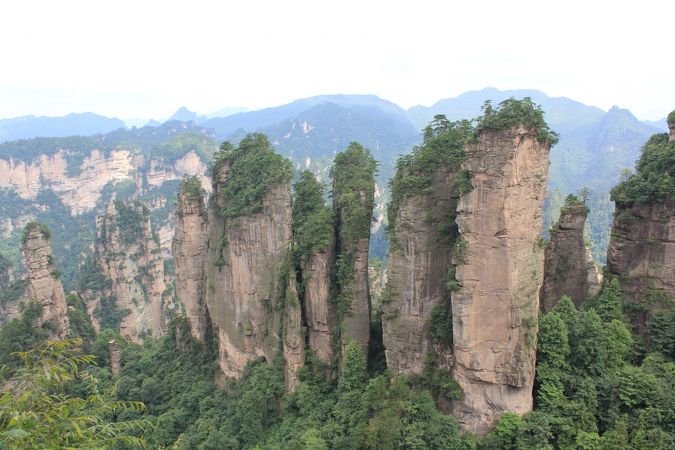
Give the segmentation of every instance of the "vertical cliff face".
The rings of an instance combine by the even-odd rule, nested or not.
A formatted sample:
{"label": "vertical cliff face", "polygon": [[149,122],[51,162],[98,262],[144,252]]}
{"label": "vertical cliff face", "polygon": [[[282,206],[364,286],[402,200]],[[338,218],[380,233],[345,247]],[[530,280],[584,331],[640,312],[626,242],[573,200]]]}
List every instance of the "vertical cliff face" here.
{"label": "vertical cliff face", "polygon": [[568,197],[566,205],[562,207],[559,222],[552,227],[550,234],[550,240],[545,250],[544,279],[540,295],[542,311],[549,312],[563,295],[569,296],[578,308],[585,299],[598,293],[601,284],[599,271],[593,263],[592,257],[584,242],[584,228],[588,211],[586,207],[574,197]]}
{"label": "vertical cliff face", "polygon": [[376,163],[368,151],[356,143],[352,143],[345,151],[337,155],[331,174],[333,181],[333,205],[337,226],[337,250],[336,285],[338,296],[337,306],[338,324],[340,331],[342,354],[347,344],[353,341],[361,345],[367,355],[370,336],[370,299],[368,279],[368,253],[371,221],[374,204],[374,175],[376,168]]}
{"label": "vertical cliff face", "polygon": [[110,361],[109,361],[112,374],[117,376],[121,370],[121,350],[118,343],[114,340],[110,340],[112,341],[108,341],[108,349],[110,357]]}
{"label": "vertical cliff face", "polygon": [[609,273],[618,276],[627,301],[631,307],[625,309],[637,333],[644,333],[646,323],[656,311],[663,309],[672,310],[675,297],[675,196],[675,171],[672,162],[675,157],[675,110],[668,117],[670,134],[655,134],[644,145],[641,156],[636,165],[637,172],[611,190],[616,205],[607,257],[607,268]]}
{"label": "vertical cliff face", "polygon": [[[429,193],[413,196],[400,203],[395,221],[395,228],[391,233],[391,242],[387,273],[388,277],[388,302],[382,306],[383,314],[383,337],[386,350],[387,367],[395,373],[422,375],[433,345],[431,333],[431,316],[435,308],[442,308],[446,305],[449,294],[446,287],[448,271],[452,266],[452,240],[443,234],[442,226],[456,210],[458,195],[453,193],[453,174],[445,167],[434,172]],[[451,367],[452,351],[448,348],[435,350],[437,363],[446,367]]]}
{"label": "vertical cliff face", "polygon": [[[122,336],[134,342],[141,342],[145,334],[157,337],[163,334],[165,322],[164,309],[172,306],[171,299],[167,297],[163,261],[158,243],[150,224],[149,210],[139,202],[129,205],[113,198],[102,213],[97,218],[97,240],[96,251],[99,265],[105,278],[109,280],[109,293],[114,299],[114,308],[121,317],[119,331]],[[100,297],[92,300],[100,303]]]}
{"label": "vertical cliff face", "polygon": [[643,332],[645,323],[651,318],[652,313],[672,302],[675,297],[675,226],[675,202],[671,200],[637,205],[625,205],[617,204],[615,214],[607,257],[607,268],[610,273],[619,276],[625,299],[635,307],[627,310],[633,324],[638,332]]}
{"label": "vertical cliff face", "polygon": [[313,254],[308,261],[300,263],[303,283],[303,301],[305,309],[304,313],[308,335],[308,345],[318,359],[325,364],[330,364],[334,355],[335,329],[336,312],[335,306],[331,301],[331,268],[334,261],[333,249],[329,247],[326,251]]}
{"label": "vertical cliff face", "polygon": [[210,317],[219,342],[219,365],[224,375],[237,378],[241,375],[246,364],[253,359],[263,357],[271,361],[281,346],[281,316],[278,306],[286,286],[280,284],[281,268],[291,249],[292,240],[291,221],[291,196],[290,179],[292,172],[291,163],[275,153],[263,135],[248,135],[237,148],[226,147],[217,158],[214,167],[214,186],[213,207],[209,216],[209,261],[207,265],[206,301]]}
{"label": "vertical cliff face", "polygon": [[22,249],[27,270],[27,284],[23,295],[26,301],[39,303],[42,307],[42,314],[40,320],[43,323],[50,321],[56,325],[53,338],[65,338],[69,331],[69,324],[64,290],[59,279],[58,271],[53,263],[49,231],[44,227],[34,222],[28,224],[24,230],[24,236]]}
{"label": "vertical cliff face", "polygon": [[302,310],[297,288],[295,272],[289,268],[284,297],[283,340],[283,355],[285,363],[285,386],[287,392],[294,392],[300,382],[299,377],[299,371],[304,366],[305,358],[305,345],[302,328]]}
{"label": "vertical cliff face", "polygon": [[0,326],[11,320],[20,317],[22,313],[21,309],[22,297],[26,284],[25,280],[14,280],[10,261],[0,253]]}
{"label": "vertical cliff face", "polygon": [[324,186],[308,171],[303,171],[294,186],[295,198],[293,208],[293,218],[294,240],[293,258],[299,284],[300,298],[303,308],[304,325],[307,330],[306,344],[317,359],[328,366],[332,365],[337,341],[336,314],[331,275],[335,261],[335,233],[331,208],[326,205]]}
{"label": "vertical cliff face", "polygon": [[467,146],[464,167],[471,175],[472,191],[460,197],[457,220],[461,236],[455,250],[456,278],[461,287],[452,297],[454,351],[456,360],[454,376],[464,392],[464,398],[456,402],[453,411],[463,428],[482,435],[493,426],[503,412],[510,411],[521,414],[532,410],[532,392],[534,377],[539,291],[542,281],[544,251],[537,244],[542,225],[542,212],[547,179],[549,144],[538,139],[537,129],[514,126],[501,129],[485,128],[479,132],[477,142]]}
{"label": "vertical cliff face", "polygon": [[176,212],[176,226],[172,249],[176,274],[176,295],[179,302],[184,306],[186,315],[190,324],[191,333],[197,340],[204,340],[209,324],[209,319],[206,306],[205,279],[204,271],[207,260],[207,246],[208,242],[207,213],[204,201],[204,194],[198,179],[194,178],[188,178],[181,183]]}

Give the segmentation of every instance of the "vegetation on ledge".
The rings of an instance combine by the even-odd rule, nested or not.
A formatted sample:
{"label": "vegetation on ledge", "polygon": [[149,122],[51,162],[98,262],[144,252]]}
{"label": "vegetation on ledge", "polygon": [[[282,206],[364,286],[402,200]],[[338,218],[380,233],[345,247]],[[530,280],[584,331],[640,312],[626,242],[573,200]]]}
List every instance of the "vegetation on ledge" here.
{"label": "vegetation on ledge", "polygon": [[544,113],[540,106],[533,103],[530,97],[526,97],[522,100],[518,100],[511,98],[500,102],[497,108],[493,107],[490,101],[486,101],[482,108],[482,115],[475,120],[477,121],[476,130],[478,134],[485,130],[492,129],[496,130],[510,128],[521,125],[537,131],[537,140],[542,143],[547,142],[551,145],[555,145],[559,139],[558,134],[552,131],[549,127],[544,118]]}
{"label": "vegetation on ledge", "polygon": [[179,189],[179,193],[184,194],[192,198],[197,199],[203,198],[205,195],[205,191],[202,186],[199,177],[195,176],[185,176],[180,182]]}
{"label": "vegetation on ledge", "polygon": [[584,211],[587,215],[591,210],[586,206],[584,201],[580,200],[577,196],[573,194],[569,194],[565,199],[563,206],[559,209],[561,214],[568,212],[579,212]]}
{"label": "vegetation on ledge", "polygon": [[218,213],[224,219],[232,218],[254,214],[262,210],[264,196],[274,187],[280,184],[289,183],[293,175],[293,169],[290,161],[275,152],[266,136],[259,133],[248,134],[235,148],[227,142],[220,146],[220,150],[214,157],[213,170],[215,174],[223,164],[230,164],[228,178],[220,193],[224,205]]}
{"label": "vegetation on ledge", "polygon": [[369,237],[375,186],[374,178],[377,172],[377,163],[371,155],[369,151],[356,142],[352,142],[347,149],[336,156],[330,172],[330,176],[333,182],[333,209],[342,213],[339,218],[340,224],[340,239],[346,243],[352,243],[357,240]]}
{"label": "vegetation on ledge", "polygon": [[294,243],[294,258],[297,263],[308,261],[314,254],[328,250],[333,238],[333,221],[331,210],[326,204],[324,196],[324,186],[308,171],[303,171],[294,186],[295,196],[293,208]]}
{"label": "vegetation on ledge", "polygon": [[444,115],[436,115],[424,130],[424,139],[422,145],[415,147],[411,153],[400,157],[397,161],[395,175],[390,182],[391,200],[388,206],[388,212],[389,232],[392,237],[395,230],[395,224],[401,202],[416,195],[429,193],[434,172],[441,168],[445,168],[452,171],[458,171],[465,157],[464,145],[472,134],[473,130],[469,121],[450,122]]}
{"label": "vegetation on ledge", "polygon": [[49,228],[46,226],[33,221],[28,223],[24,228],[22,239],[23,244],[24,242],[25,244],[28,238],[28,234],[36,229],[39,229],[42,235],[46,240],[50,240],[51,234]]}
{"label": "vegetation on ledge", "polygon": [[669,142],[669,136],[665,133],[660,133],[652,136],[642,148],[642,154],[636,164],[636,173],[630,176],[611,190],[611,199],[618,204],[628,206],[675,199],[675,142]]}

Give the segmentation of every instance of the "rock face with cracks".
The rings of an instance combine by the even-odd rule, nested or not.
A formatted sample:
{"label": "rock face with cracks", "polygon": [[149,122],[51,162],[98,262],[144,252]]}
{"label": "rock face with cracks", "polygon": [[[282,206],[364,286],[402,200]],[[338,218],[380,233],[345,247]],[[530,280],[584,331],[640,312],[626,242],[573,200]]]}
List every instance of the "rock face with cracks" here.
{"label": "rock face with cracks", "polygon": [[[398,210],[391,244],[387,270],[388,282],[388,302],[382,305],[383,315],[383,338],[386,351],[387,367],[395,373],[422,375],[433,343],[430,334],[431,317],[433,309],[443,304],[448,293],[446,288],[448,271],[452,266],[452,241],[439,233],[438,227],[448,214],[456,210],[458,198],[452,191],[454,173],[439,169],[434,173],[429,193],[410,197],[403,201]],[[448,367],[452,366],[452,349],[435,349],[436,362],[439,366]]]}
{"label": "rock face with cracks", "polygon": [[331,245],[327,251],[313,254],[309,261],[301,263],[304,284],[303,297],[305,309],[305,317],[308,335],[308,345],[318,359],[325,364],[331,364],[334,353],[333,345],[335,338],[335,307],[331,300],[331,267],[333,263],[333,246]]}
{"label": "rock face with cracks", "polygon": [[539,290],[542,284],[544,251],[537,243],[542,227],[542,212],[547,180],[549,144],[537,141],[536,130],[519,127],[498,130],[487,129],[478,134],[477,142],[466,147],[466,160],[462,167],[471,174],[472,191],[460,197],[457,220],[461,237],[456,244],[454,261],[457,265],[456,278],[461,287],[452,297],[454,364],[454,376],[464,393],[463,399],[455,401],[453,412],[463,429],[478,434],[486,434],[503,413],[508,411],[523,414],[531,410],[533,405],[532,391],[534,378]]}
{"label": "rock face with cracks", "polygon": [[554,226],[550,234],[550,240],[545,250],[544,280],[540,294],[542,311],[549,312],[563,295],[569,296],[578,308],[585,299],[598,293],[601,285],[601,274],[593,262],[592,256],[584,244],[584,227],[587,215],[586,207],[581,204],[567,205],[562,208],[559,221]]}
{"label": "rock face with cracks", "polygon": [[66,337],[69,331],[69,323],[67,315],[67,308],[64,291],[55,266],[52,259],[52,251],[48,233],[38,223],[31,223],[24,229],[24,240],[22,248],[27,271],[27,284],[23,297],[26,302],[36,302],[42,306],[42,312],[39,325],[49,321],[56,325],[55,330],[52,337],[61,339]]}
{"label": "rock face with cracks", "polygon": [[97,262],[104,276],[110,283],[105,292],[85,295],[88,302],[100,303],[100,295],[112,295],[116,310],[124,313],[120,323],[119,334],[133,342],[140,343],[146,334],[157,338],[165,333],[165,311],[173,307],[171,293],[165,292],[167,288],[164,271],[164,264],[158,241],[155,237],[150,223],[149,210],[138,201],[128,205],[113,198],[97,217]]}
{"label": "rock face with cracks", "polygon": [[193,190],[188,189],[185,183],[179,193],[176,214],[176,225],[172,248],[176,273],[176,296],[185,309],[186,316],[189,322],[192,335],[199,340],[204,340],[209,326],[209,319],[206,304],[205,279],[205,265],[207,261],[208,228],[207,213],[203,194],[198,183]]}
{"label": "rock face with cracks", "polygon": [[630,308],[629,314],[636,331],[640,333],[644,332],[645,323],[649,320],[654,312],[671,303],[675,297],[675,220],[675,201],[674,200],[629,206],[617,205],[607,257],[607,270],[612,274],[618,276],[627,302],[636,308]]}
{"label": "rock face with cracks", "polygon": [[[284,262],[291,247],[292,232],[291,227],[291,192],[290,183],[282,183],[271,187],[262,200],[262,209],[258,212],[226,221],[216,216],[212,211],[209,215],[209,258],[207,266],[206,303],[219,346],[219,366],[226,376],[239,378],[248,362],[261,356],[271,362],[279,350],[281,315],[278,309],[280,293],[287,286],[281,286],[279,276]],[[223,207],[220,191],[229,178],[230,164],[226,162],[218,167],[214,175],[214,196],[212,200],[215,207]]]}
{"label": "rock face with cracks", "polygon": [[[619,190],[615,211],[607,257],[607,269],[610,274],[618,276],[627,304],[625,310],[631,321],[635,331],[639,334],[645,333],[647,323],[657,311],[664,309],[672,311],[675,298],[675,210],[675,200],[672,195],[653,195],[648,198],[642,198],[638,201],[630,196],[623,198]],[[667,142],[658,135],[654,135],[643,148],[643,154],[637,164],[638,174],[653,171],[650,176],[660,176],[660,186],[673,184],[672,154],[675,147],[675,110],[668,115],[668,123],[670,131]],[[660,141],[656,147],[651,143]],[[659,184],[654,182],[652,177],[650,184]],[[616,187],[621,190],[621,185]]]}

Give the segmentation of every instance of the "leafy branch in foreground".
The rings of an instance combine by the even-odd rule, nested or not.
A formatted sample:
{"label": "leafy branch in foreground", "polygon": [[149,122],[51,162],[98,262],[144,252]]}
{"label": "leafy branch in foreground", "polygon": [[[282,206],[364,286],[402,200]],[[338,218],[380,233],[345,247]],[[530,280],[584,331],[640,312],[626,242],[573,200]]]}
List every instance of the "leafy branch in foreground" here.
{"label": "leafy branch in foreground", "polygon": [[[0,397],[0,447],[12,449],[27,448],[106,448],[120,444],[128,448],[146,448],[145,441],[140,435],[150,426],[148,420],[114,421],[117,415],[127,411],[140,412],[146,410],[142,402],[109,401],[110,393],[100,393],[97,388],[97,381],[85,368],[95,363],[95,356],[82,354],[80,348],[83,342],[80,338],[60,341],[47,341],[28,351],[15,353],[23,362],[23,367],[10,379],[5,382],[4,390]],[[69,395],[67,388],[72,381],[86,387],[80,391],[88,393],[81,396]]]}

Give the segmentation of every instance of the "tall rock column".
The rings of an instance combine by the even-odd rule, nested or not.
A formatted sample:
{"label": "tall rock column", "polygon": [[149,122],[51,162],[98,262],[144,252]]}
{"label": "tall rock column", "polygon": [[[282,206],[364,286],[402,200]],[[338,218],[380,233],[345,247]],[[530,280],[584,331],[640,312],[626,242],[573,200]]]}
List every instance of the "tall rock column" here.
{"label": "tall rock column", "polygon": [[[448,272],[452,265],[452,237],[443,236],[439,226],[448,220],[448,215],[454,216],[458,197],[452,188],[453,175],[447,170],[438,170],[433,176],[430,193],[413,196],[400,203],[395,221],[395,229],[391,234],[388,272],[387,303],[383,305],[383,338],[388,368],[395,373],[422,375],[433,345],[431,326],[431,318],[436,308],[450,307],[447,283]],[[452,365],[452,348],[434,350],[438,364],[447,368]]]}
{"label": "tall rock column", "polygon": [[300,382],[299,377],[299,371],[304,366],[305,360],[305,345],[303,337],[302,322],[302,310],[300,300],[298,296],[297,284],[295,271],[289,268],[287,275],[286,286],[286,290],[284,294],[283,343],[283,353],[285,364],[285,371],[284,375],[286,392],[294,392]]}
{"label": "tall rock column", "polygon": [[214,330],[217,334],[219,346],[219,365],[225,376],[239,378],[248,362],[260,356],[271,362],[282,346],[282,323],[279,305],[286,287],[281,281],[282,269],[291,249],[292,240],[291,219],[291,187],[292,167],[290,161],[275,153],[266,137],[260,134],[247,135],[237,148],[225,143],[215,158],[213,174],[214,191],[209,219],[209,242],[206,286],[206,303]]}
{"label": "tall rock column", "polygon": [[542,282],[544,251],[537,243],[542,227],[542,212],[547,180],[549,142],[538,140],[536,127],[513,126],[505,129],[484,128],[478,133],[477,142],[467,146],[464,168],[470,172],[473,190],[460,198],[457,220],[461,237],[455,248],[456,277],[461,287],[452,297],[454,355],[456,359],[454,375],[465,395],[453,405],[454,413],[463,429],[479,434],[486,434],[505,411],[521,414],[531,411],[533,404],[532,392],[534,379],[539,291]]}
{"label": "tall rock column", "polygon": [[207,260],[208,229],[207,216],[204,199],[204,192],[197,177],[186,178],[181,182],[176,211],[176,226],[172,249],[174,259],[176,275],[176,294],[180,303],[184,306],[186,315],[190,325],[191,334],[198,340],[204,340],[209,324],[209,319],[206,305],[205,282],[205,264]]}
{"label": "tall rock column", "polygon": [[67,315],[67,308],[64,291],[56,268],[53,262],[49,230],[36,222],[31,222],[25,226],[22,249],[27,272],[28,283],[24,295],[26,300],[39,303],[42,307],[41,324],[50,321],[56,325],[53,337],[62,339],[66,337],[69,331],[69,321]]}
{"label": "tall rock column", "polygon": [[411,154],[403,156],[397,161],[397,171],[391,183],[392,199],[388,209],[390,247],[388,263],[387,284],[382,306],[383,340],[388,368],[395,373],[421,375],[432,363],[434,368],[450,369],[453,364],[451,295],[455,285],[452,255],[453,246],[458,236],[456,213],[462,180],[466,181],[466,175],[459,170],[465,156],[464,146],[470,129],[464,122],[449,122],[445,116],[439,115],[425,128],[423,145],[414,148]]}
{"label": "tall rock column", "polygon": [[584,227],[588,212],[587,207],[574,196],[567,196],[565,205],[561,208],[559,221],[550,230],[550,240],[545,250],[544,279],[540,294],[542,311],[548,312],[553,308],[563,295],[569,296],[578,308],[585,299],[598,293],[601,285],[601,275],[594,263],[590,251],[586,248],[584,240]]}
{"label": "tall rock column", "polygon": [[371,220],[373,211],[375,186],[374,179],[377,164],[368,151],[357,143],[351,143],[346,150],[336,156],[331,173],[333,184],[333,207],[337,225],[337,254],[336,271],[337,303],[337,317],[340,334],[342,354],[347,345],[353,340],[362,346],[364,354],[368,354],[370,331],[370,314],[371,310],[368,277],[368,255]]}
{"label": "tall rock column", "polygon": [[104,294],[109,294],[113,300],[115,309],[120,316],[119,331],[122,336],[139,344],[145,335],[157,337],[164,334],[164,295],[166,288],[163,261],[158,240],[152,230],[149,209],[138,201],[128,204],[113,198],[97,218],[97,263],[103,274],[110,282]]}
{"label": "tall rock column", "polygon": [[299,296],[303,306],[304,322],[307,329],[307,345],[312,351],[317,359],[328,366],[332,366],[336,340],[336,309],[331,297],[332,293],[331,270],[334,265],[335,241],[332,212],[325,202],[323,185],[308,171],[303,171],[294,187],[295,197],[293,209],[294,245],[294,259],[300,282]]}
{"label": "tall rock column", "polygon": [[609,273],[618,276],[627,303],[633,307],[625,308],[636,331],[641,334],[646,333],[645,325],[655,312],[664,309],[672,311],[675,298],[675,190],[675,169],[672,162],[675,157],[675,110],[669,116],[670,136],[664,133],[653,135],[643,147],[641,157],[636,164],[636,173],[613,189],[611,197],[616,205],[607,257],[607,268]]}

